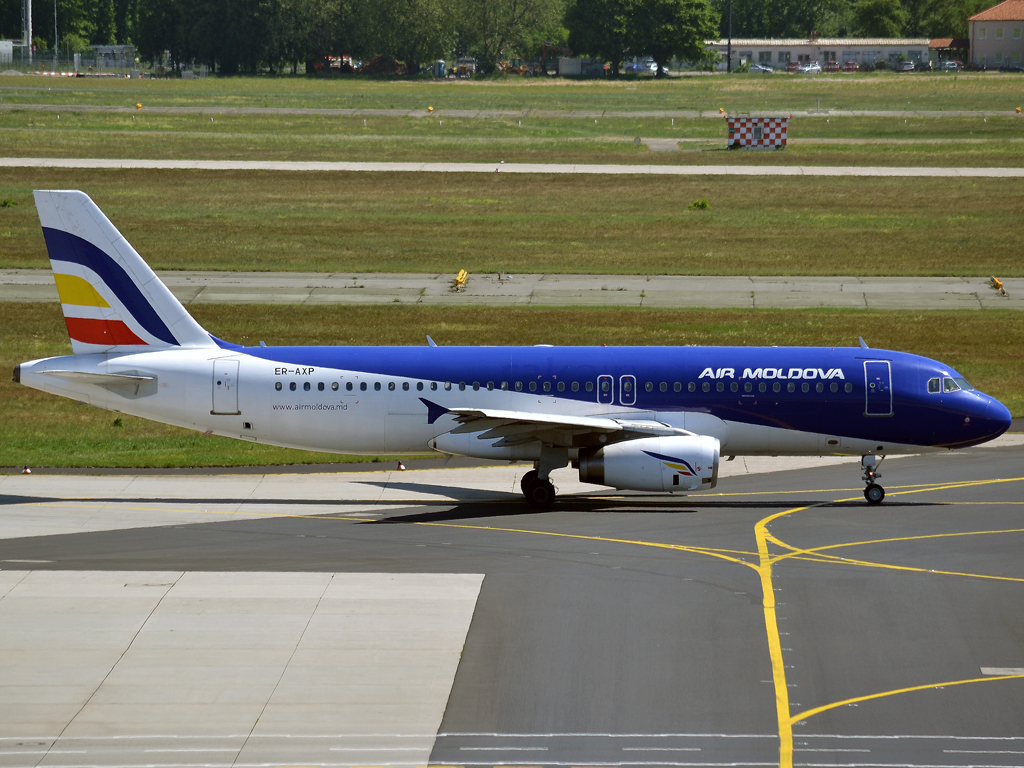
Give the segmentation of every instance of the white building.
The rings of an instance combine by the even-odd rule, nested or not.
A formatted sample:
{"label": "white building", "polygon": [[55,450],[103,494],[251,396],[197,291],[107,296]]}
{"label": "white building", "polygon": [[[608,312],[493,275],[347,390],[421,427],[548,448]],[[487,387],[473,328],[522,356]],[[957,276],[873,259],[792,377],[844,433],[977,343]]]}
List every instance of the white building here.
{"label": "white building", "polygon": [[[856,38],[764,39],[745,39],[733,38],[732,43],[733,70],[742,62],[757,63],[784,69],[790,61],[801,63],[817,62],[824,66],[827,61],[835,61],[842,65],[851,62],[873,64],[880,60],[892,65],[902,55],[906,60],[914,62],[927,62],[929,58],[929,39],[869,38],[860,39]],[[708,47],[719,52],[722,58],[719,70],[728,69],[725,62],[728,46],[728,40],[708,41]]]}

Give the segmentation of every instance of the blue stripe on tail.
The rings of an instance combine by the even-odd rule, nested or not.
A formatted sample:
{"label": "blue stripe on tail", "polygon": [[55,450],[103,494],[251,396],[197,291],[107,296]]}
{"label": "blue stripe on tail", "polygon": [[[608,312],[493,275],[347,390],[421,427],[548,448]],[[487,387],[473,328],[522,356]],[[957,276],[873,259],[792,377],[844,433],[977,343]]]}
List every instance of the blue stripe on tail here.
{"label": "blue stripe on tail", "polygon": [[69,262],[81,265],[94,271],[113,292],[138,323],[151,335],[170,345],[181,346],[177,340],[128,274],[115,260],[91,243],[82,238],[64,231],[44,227],[43,232],[51,260]]}

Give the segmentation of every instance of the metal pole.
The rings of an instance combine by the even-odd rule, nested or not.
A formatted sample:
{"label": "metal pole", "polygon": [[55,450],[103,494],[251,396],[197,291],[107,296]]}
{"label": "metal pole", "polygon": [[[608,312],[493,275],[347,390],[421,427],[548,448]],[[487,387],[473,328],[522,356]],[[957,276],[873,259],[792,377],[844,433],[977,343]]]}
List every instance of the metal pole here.
{"label": "metal pole", "polygon": [[732,35],[733,1],[729,0],[728,21],[728,33],[727,56],[727,72],[731,73],[732,69],[731,41]]}
{"label": "metal pole", "polygon": [[58,42],[57,19],[57,0],[54,0],[54,72],[59,71],[59,51]]}
{"label": "metal pole", "polygon": [[29,56],[29,63],[32,63],[32,28],[31,17],[32,7],[31,0],[22,0],[22,23],[23,37],[22,60],[24,64],[24,52],[27,48]]}

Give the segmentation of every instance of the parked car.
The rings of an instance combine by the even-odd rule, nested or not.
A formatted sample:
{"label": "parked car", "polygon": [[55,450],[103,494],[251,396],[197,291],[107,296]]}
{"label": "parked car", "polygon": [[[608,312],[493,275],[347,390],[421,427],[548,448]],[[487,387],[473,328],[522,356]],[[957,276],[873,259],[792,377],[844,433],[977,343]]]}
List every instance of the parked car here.
{"label": "parked car", "polygon": [[822,72],[822,68],[818,62],[809,62],[797,68],[796,72],[803,74],[817,74]]}
{"label": "parked car", "polygon": [[786,68],[787,72],[796,72],[800,65],[797,61],[792,61],[792,60],[787,63]]}
{"label": "parked car", "polygon": [[951,71],[956,72],[963,69],[962,63],[958,61],[944,61],[939,63],[937,70],[940,71]]}
{"label": "parked car", "polygon": [[836,61],[829,61],[825,63],[824,71],[829,72],[840,72],[841,70],[840,64]]}
{"label": "parked car", "polygon": [[860,67],[856,61],[852,60],[844,63],[843,67],[843,71],[848,72],[855,72],[859,71]]}
{"label": "parked car", "polygon": [[904,61],[898,62],[896,68],[898,72],[910,72],[914,71],[915,67],[914,62],[910,61]]}
{"label": "parked car", "polygon": [[770,66],[766,65],[757,63],[751,63],[749,66],[750,71],[753,72],[771,73],[775,70]]}
{"label": "parked car", "polygon": [[999,67],[999,72],[1024,72],[1024,66],[1017,64],[1005,64]]}

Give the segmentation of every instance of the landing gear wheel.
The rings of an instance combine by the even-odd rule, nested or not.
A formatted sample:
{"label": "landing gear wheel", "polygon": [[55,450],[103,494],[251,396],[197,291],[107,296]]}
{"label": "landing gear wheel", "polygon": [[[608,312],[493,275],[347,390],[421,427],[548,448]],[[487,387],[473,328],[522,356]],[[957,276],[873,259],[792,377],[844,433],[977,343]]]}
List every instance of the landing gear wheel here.
{"label": "landing gear wheel", "polygon": [[538,477],[527,489],[525,493],[527,502],[532,506],[539,509],[550,509],[553,505],[555,497],[555,490],[553,484],[548,480],[540,480]]}
{"label": "landing gear wheel", "polygon": [[525,473],[521,479],[520,487],[523,494],[528,498],[530,494],[529,492],[531,487],[539,481],[539,475],[537,470],[530,470],[529,472]]}
{"label": "landing gear wheel", "polygon": [[874,505],[880,504],[884,498],[885,494],[884,488],[876,483],[871,483],[864,489],[864,495],[869,504]]}

